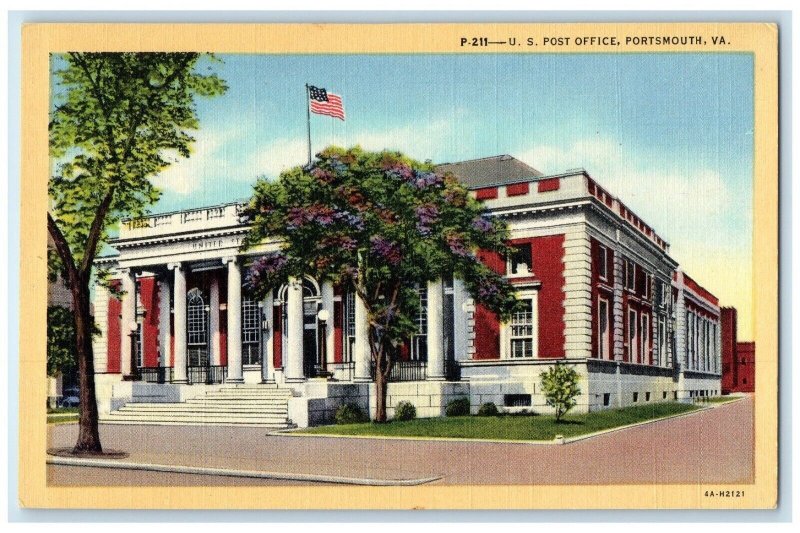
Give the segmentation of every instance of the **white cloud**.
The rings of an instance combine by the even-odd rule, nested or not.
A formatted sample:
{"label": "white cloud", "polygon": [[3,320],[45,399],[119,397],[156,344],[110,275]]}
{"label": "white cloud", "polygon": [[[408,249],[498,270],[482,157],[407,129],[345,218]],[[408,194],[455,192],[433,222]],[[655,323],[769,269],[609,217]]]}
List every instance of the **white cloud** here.
{"label": "white cloud", "polygon": [[153,181],[159,188],[182,195],[188,195],[200,189],[206,179],[213,179],[213,175],[219,176],[219,172],[229,163],[224,159],[225,147],[236,139],[237,133],[235,129],[220,130],[205,129],[194,133],[195,142],[192,148],[192,154],[188,159],[177,156],[173,156],[174,163],[160,174],[155,177]]}
{"label": "white cloud", "polygon": [[307,140],[298,138],[281,138],[253,151],[246,157],[244,166],[249,174],[252,182],[255,178],[264,175],[271,177],[277,177],[282,171],[305,163],[307,159]]}
{"label": "white cloud", "polygon": [[[307,142],[305,136],[283,137],[260,143],[254,125],[245,123],[221,130],[210,129],[197,132],[192,155],[189,159],[177,158],[175,163],[154,179],[156,185],[165,190],[184,196],[190,195],[210,184],[222,179],[238,182],[252,183],[260,176],[277,177],[282,171],[307,161]],[[453,135],[452,127],[453,116],[442,117],[419,124],[411,124],[382,129],[375,129],[350,133],[344,128],[315,132],[312,147],[315,151],[332,144],[348,147],[357,144],[368,150],[398,150],[423,160],[441,149]]]}

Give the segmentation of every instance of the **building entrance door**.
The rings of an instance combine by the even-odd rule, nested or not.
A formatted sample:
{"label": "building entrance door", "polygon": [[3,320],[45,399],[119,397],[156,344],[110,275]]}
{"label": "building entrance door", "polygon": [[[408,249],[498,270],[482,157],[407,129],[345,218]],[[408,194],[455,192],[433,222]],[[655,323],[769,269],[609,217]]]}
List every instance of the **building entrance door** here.
{"label": "building entrance door", "polygon": [[304,373],[306,377],[315,377],[320,364],[318,350],[319,343],[318,334],[318,324],[317,315],[320,304],[320,294],[315,284],[309,280],[305,280],[303,287],[303,351]]}

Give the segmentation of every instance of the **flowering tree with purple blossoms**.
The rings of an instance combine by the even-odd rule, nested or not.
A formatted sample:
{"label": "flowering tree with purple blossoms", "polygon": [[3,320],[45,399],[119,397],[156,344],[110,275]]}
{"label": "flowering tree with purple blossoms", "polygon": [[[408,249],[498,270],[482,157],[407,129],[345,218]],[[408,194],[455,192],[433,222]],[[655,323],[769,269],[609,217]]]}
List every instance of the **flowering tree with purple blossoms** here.
{"label": "flowering tree with purple blossoms", "polygon": [[312,165],[284,171],[277,181],[259,180],[245,213],[253,226],[242,247],[247,249],[269,239],[281,242],[280,250],[256,260],[246,274],[246,287],[258,299],[291,277],[311,276],[321,281],[328,280],[356,294],[366,309],[370,350],[375,369],[376,399],[376,422],[386,421],[386,384],[403,342],[417,331],[416,323],[420,302],[416,287],[450,275],[462,280],[472,297],[503,319],[508,319],[517,304],[512,285],[477,259],[478,249],[506,253],[507,228],[499,219],[489,217],[482,203],[472,198],[467,191],[452,175],[436,173],[431,163],[420,163],[396,152],[367,152],[358,147],[347,149],[329,147],[317,155]]}

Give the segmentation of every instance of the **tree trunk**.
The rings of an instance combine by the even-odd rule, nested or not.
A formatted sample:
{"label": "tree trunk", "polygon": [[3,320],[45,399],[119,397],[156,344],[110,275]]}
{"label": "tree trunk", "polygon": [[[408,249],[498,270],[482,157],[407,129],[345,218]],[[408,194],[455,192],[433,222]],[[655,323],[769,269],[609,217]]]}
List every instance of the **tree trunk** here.
{"label": "tree trunk", "polygon": [[383,372],[376,370],[375,381],[375,391],[376,409],[375,422],[380,423],[385,423],[387,420],[386,406],[387,394],[387,383],[385,378]]}
{"label": "tree trunk", "polygon": [[102,453],[98,427],[98,411],[96,398],[92,344],[93,318],[90,313],[90,306],[89,275],[79,275],[79,284],[73,284],[71,288],[76,338],[76,355],[78,364],[80,395],[79,433],[74,452],[83,452]]}

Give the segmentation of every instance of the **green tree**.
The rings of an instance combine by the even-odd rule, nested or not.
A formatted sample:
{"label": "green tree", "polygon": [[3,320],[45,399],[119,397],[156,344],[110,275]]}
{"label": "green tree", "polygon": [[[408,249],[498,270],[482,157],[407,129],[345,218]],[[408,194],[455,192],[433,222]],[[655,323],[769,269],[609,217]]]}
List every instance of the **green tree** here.
{"label": "green tree", "polygon": [[90,285],[95,257],[106,238],[108,230],[125,218],[142,216],[161,194],[150,179],[170,165],[176,156],[189,157],[193,138],[190,133],[199,127],[195,103],[196,96],[212,97],[223,93],[227,88],[224,82],[206,66],[207,72],[200,73],[202,55],[194,53],[76,53],[52,56],[51,60],[54,84],[49,129],[49,144],[53,170],[49,182],[51,205],[48,215],[48,230],[55,243],[56,252],[48,261],[64,278],[71,292],[74,314],[75,348],[79,377],[81,407],[76,452],[102,452],[98,429],[98,417],[94,381],[94,363],[91,341],[93,325],[90,309]]}
{"label": "green tree", "polygon": [[246,284],[257,298],[293,277],[311,276],[321,281],[329,280],[355,293],[366,309],[370,352],[375,371],[376,397],[376,422],[386,421],[386,383],[404,340],[417,331],[416,320],[420,304],[416,286],[451,275],[463,280],[467,289],[475,299],[503,318],[508,318],[517,304],[513,289],[507,281],[480,261],[476,252],[480,250],[506,253],[507,229],[500,220],[488,216],[483,205],[472,198],[453,176],[437,174],[430,163],[421,163],[395,152],[368,152],[356,147],[349,149],[330,147],[319,154],[312,164],[287,170],[275,181],[259,180],[246,212],[254,226],[242,246],[246,249],[266,240],[276,240],[282,243],[281,249],[256,260],[246,275]]}
{"label": "green tree", "polygon": [[540,374],[542,389],[546,399],[547,404],[555,409],[555,413],[556,421],[560,421],[565,414],[577,404],[576,397],[580,395],[580,389],[578,385],[579,377],[578,373],[571,367],[559,362],[558,362],[548,370]]}
{"label": "green tree", "polygon": [[47,307],[47,370],[48,376],[55,377],[61,374],[68,374],[76,368],[75,351],[75,326],[72,312],[68,308],[56,305]]}

